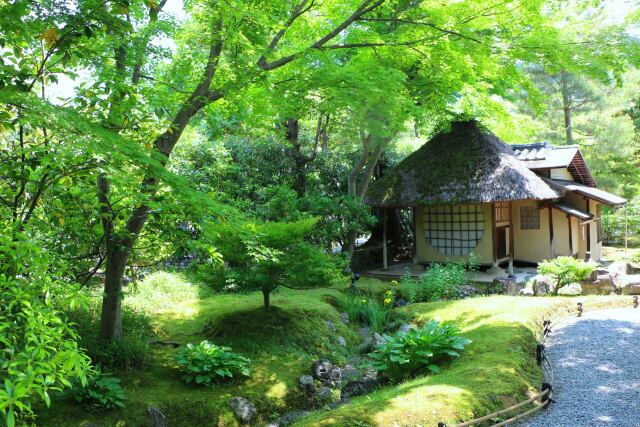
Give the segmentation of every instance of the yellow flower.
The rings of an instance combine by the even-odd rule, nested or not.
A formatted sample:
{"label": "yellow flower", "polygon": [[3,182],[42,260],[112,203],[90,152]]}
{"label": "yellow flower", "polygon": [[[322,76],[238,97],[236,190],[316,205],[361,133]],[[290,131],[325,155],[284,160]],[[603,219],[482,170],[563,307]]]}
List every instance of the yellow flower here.
{"label": "yellow flower", "polygon": [[362,304],[363,303],[366,303],[366,299],[361,299]]}
{"label": "yellow flower", "polygon": [[385,293],[385,295],[389,296],[392,295],[392,291],[391,290],[387,290]]}
{"label": "yellow flower", "polygon": [[390,298],[386,298],[385,300],[384,298],[384,303],[387,304],[391,303],[391,299]]}
{"label": "yellow flower", "polygon": [[390,283],[393,285],[397,285],[399,283],[395,280],[392,280]]}

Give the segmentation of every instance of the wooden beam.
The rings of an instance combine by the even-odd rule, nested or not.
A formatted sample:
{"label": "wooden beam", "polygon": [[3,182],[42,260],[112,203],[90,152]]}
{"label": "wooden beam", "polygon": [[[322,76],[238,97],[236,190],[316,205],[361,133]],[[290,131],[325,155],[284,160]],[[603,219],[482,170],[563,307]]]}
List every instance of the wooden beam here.
{"label": "wooden beam", "polygon": [[493,257],[493,265],[495,266],[497,265],[498,257],[497,235],[496,220],[496,204],[492,202],[491,207],[491,213],[492,231],[492,235]]}
{"label": "wooden beam", "polygon": [[550,243],[551,255],[551,259],[556,258],[555,247],[554,239],[553,218],[553,211],[551,207],[552,206],[548,206],[549,226]]}
{"label": "wooden beam", "polygon": [[513,276],[514,270],[513,271],[514,258],[514,233],[513,212],[512,203],[513,202],[509,201],[509,274]]}
{"label": "wooden beam", "polygon": [[383,210],[383,269],[386,270],[388,269],[388,261],[387,238],[387,210],[385,207]]}
{"label": "wooden beam", "polygon": [[412,207],[412,222],[414,239],[413,244],[412,250],[413,254],[413,261],[416,262],[417,258],[417,241],[418,237],[417,235],[416,210],[416,206]]}

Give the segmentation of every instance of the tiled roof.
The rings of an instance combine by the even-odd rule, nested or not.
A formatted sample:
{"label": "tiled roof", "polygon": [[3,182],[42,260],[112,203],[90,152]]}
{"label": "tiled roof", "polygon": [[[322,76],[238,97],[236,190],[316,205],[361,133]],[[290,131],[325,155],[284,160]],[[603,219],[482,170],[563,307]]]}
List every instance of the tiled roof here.
{"label": "tiled roof", "polygon": [[528,169],[540,169],[553,168],[568,167],[571,162],[577,153],[579,149],[577,145],[559,146],[553,146],[544,141],[539,143],[511,145],[515,156],[520,160],[526,162]]}
{"label": "tiled roof", "polygon": [[581,220],[586,221],[592,219],[593,215],[589,213],[583,211],[569,206],[564,204],[558,203],[548,203],[547,206],[550,206],[567,214],[575,217]]}

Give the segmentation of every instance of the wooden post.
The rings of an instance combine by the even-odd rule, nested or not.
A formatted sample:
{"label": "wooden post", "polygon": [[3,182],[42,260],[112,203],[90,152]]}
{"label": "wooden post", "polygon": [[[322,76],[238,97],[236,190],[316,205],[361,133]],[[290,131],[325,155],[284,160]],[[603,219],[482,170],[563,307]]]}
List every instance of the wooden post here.
{"label": "wooden post", "polygon": [[383,209],[383,270],[387,270],[388,269],[387,248],[387,211],[386,207],[384,208]]}
{"label": "wooden post", "polygon": [[574,256],[573,247],[572,228],[572,219],[570,215],[567,215],[569,231],[569,242],[570,256],[572,257]]}
{"label": "wooden post", "polygon": [[624,257],[625,261],[628,261],[627,253],[628,247],[628,207],[629,206],[625,205],[625,232],[624,245],[625,243]]}
{"label": "wooden post", "polygon": [[513,212],[513,208],[512,203],[513,202],[509,201],[509,268],[509,275],[514,275],[513,263],[514,265],[514,235]]}
{"label": "wooden post", "polygon": [[493,264],[494,268],[498,266],[498,253],[497,240],[496,215],[496,204],[492,202],[491,207],[491,212],[492,232],[492,236]]}
{"label": "wooden post", "polygon": [[550,205],[548,208],[549,221],[550,241],[551,259],[556,258],[555,244],[554,239],[553,218],[553,211]]}

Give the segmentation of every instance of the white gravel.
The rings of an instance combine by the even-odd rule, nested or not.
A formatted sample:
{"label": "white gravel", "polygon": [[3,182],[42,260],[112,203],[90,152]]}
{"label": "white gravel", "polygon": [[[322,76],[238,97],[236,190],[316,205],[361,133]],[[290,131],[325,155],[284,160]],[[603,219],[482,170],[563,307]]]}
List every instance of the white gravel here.
{"label": "white gravel", "polygon": [[581,318],[572,318],[555,327],[547,340],[547,353],[553,367],[554,377],[554,403],[537,415],[522,425],[532,427],[577,427],[600,426],[632,427],[640,426],[640,308],[616,308],[585,312]]}

